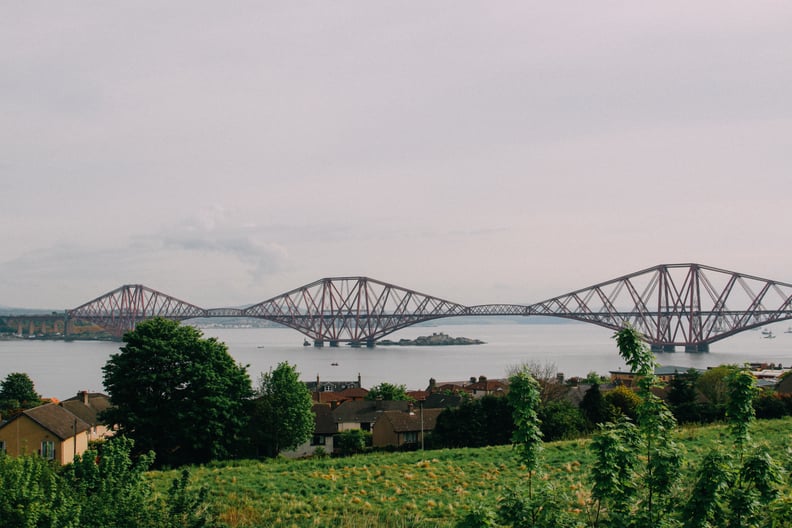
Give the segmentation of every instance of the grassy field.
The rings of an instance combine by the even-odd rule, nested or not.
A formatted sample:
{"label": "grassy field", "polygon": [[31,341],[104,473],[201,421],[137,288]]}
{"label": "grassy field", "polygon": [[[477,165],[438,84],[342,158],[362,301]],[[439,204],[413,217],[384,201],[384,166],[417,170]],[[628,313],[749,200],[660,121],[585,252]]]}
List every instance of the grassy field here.
{"label": "grassy field", "polygon": [[[209,487],[211,506],[222,522],[233,528],[281,526],[309,527],[364,527],[371,526],[402,527],[449,527],[474,505],[495,506],[506,488],[519,485],[526,477],[525,469],[519,466],[511,446],[498,447],[364,455],[340,459],[249,461],[229,462],[191,468],[193,482]],[[544,479],[569,493],[572,511],[586,520],[589,488],[588,475],[592,460],[586,439],[545,444],[543,453]],[[702,454],[718,443],[726,445],[729,437],[725,426],[685,427],[678,430],[678,439],[685,452],[684,482],[688,484]],[[755,422],[752,431],[753,441],[767,444],[776,459],[790,469],[789,447],[792,443],[792,417],[781,420]],[[152,472],[156,487],[163,490],[179,473],[175,471]],[[787,477],[785,493],[791,493]]]}

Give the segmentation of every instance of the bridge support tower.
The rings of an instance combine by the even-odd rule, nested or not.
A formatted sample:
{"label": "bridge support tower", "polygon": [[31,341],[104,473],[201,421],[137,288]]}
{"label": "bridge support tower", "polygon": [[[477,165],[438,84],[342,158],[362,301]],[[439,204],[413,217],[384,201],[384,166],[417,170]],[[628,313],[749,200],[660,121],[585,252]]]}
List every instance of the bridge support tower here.
{"label": "bridge support tower", "polygon": [[664,352],[675,352],[675,349],[676,350],[674,345],[665,345],[651,344],[650,348],[653,353]]}
{"label": "bridge support tower", "polygon": [[697,344],[685,345],[685,352],[689,352],[693,353],[698,352],[709,352],[709,343],[699,343]]}

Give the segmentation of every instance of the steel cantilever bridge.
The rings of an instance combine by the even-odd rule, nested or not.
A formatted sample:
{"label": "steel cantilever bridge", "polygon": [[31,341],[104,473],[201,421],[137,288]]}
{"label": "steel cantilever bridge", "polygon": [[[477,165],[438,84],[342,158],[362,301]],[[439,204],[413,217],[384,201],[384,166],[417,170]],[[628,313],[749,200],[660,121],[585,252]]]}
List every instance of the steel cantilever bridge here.
{"label": "steel cantilever bridge", "polygon": [[672,350],[677,346],[684,346],[686,351],[708,351],[710,344],[745,330],[792,318],[792,284],[757,277],[698,264],[687,263],[658,265],[531,305],[493,304],[467,306],[366,277],[338,277],[321,279],[246,308],[202,308],[141,285],[125,285],[65,313],[68,319],[90,321],[119,337],[139,322],[154,317],[182,320],[212,317],[248,317],[264,319],[298,330],[320,347],[325,343],[335,347],[342,342],[372,347],[378,339],[395,331],[423,321],[460,316],[551,316],[587,322],[615,330],[628,324],[637,329],[655,350]]}

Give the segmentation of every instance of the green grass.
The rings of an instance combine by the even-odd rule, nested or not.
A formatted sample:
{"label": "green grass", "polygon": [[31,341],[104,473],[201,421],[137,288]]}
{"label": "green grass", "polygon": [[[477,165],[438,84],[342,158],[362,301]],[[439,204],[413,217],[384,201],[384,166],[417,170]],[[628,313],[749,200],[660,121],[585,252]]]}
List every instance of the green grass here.
{"label": "green grass", "polygon": [[[221,521],[230,527],[294,526],[299,527],[448,527],[475,505],[495,506],[505,487],[514,487],[525,480],[526,472],[519,464],[511,447],[497,447],[363,455],[341,459],[248,461],[226,462],[191,468],[193,483],[209,487],[211,505]],[[548,443],[542,453],[543,477],[572,496],[570,508],[584,520],[589,489],[588,472],[593,459],[588,449],[588,439]],[[685,452],[684,482],[689,483],[702,455],[719,442],[728,446],[728,432],[725,426],[680,427],[677,437]],[[753,441],[767,444],[776,458],[789,466],[788,446],[792,444],[792,417],[781,420],[758,421],[752,428]],[[178,475],[177,471],[151,472],[156,488],[163,490]],[[787,482],[786,494],[791,493]]]}

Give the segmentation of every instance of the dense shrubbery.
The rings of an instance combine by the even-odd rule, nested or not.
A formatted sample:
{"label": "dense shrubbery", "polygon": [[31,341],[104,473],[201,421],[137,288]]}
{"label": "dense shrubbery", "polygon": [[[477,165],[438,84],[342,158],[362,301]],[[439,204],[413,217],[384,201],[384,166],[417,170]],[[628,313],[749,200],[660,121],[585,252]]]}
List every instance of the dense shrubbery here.
{"label": "dense shrubbery", "polygon": [[120,438],[105,442],[98,451],[89,449],[71,465],[59,468],[34,455],[13,458],[0,454],[0,527],[17,527],[75,528],[85,526],[124,528],[200,528],[212,525],[211,517],[205,506],[206,489],[194,490],[189,485],[189,473],[185,471],[180,478],[174,480],[166,494],[156,494],[145,474],[154,458],[152,453],[134,461],[130,457],[132,441]]}

